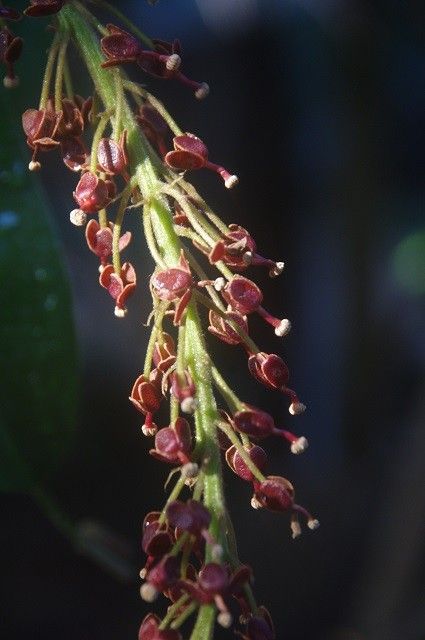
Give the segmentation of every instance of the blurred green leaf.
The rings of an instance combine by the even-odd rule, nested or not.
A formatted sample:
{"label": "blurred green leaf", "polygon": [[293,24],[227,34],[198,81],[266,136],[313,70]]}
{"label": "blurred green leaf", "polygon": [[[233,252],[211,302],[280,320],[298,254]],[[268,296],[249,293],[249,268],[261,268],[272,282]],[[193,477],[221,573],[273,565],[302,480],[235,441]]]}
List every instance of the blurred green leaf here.
{"label": "blurred green leaf", "polygon": [[1,361],[0,390],[0,490],[30,490],[34,482],[44,482],[60,464],[73,442],[77,400],[76,347],[73,324],[70,290],[58,242],[47,211],[46,201],[36,178],[28,174],[21,147],[20,111],[16,104],[16,94],[0,90],[0,111],[2,115],[0,127],[0,351]]}
{"label": "blurred green leaf", "polygon": [[395,249],[393,259],[393,269],[396,280],[400,287],[406,292],[412,295],[419,296],[425,294],[425,230],[422,229],[410,234],[402,239]]}

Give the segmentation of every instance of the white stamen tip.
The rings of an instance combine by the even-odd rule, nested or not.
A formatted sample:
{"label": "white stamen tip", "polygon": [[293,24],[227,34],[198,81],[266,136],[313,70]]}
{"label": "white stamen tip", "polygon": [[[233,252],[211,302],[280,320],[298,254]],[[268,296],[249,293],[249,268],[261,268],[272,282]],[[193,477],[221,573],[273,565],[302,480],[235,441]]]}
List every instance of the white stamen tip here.
{"label": "white stamen tip", "polygon": [[127,314],[127,309],[116,306],[114,310],[114,315],[119,318],[124,318]]}
{"label": "white stamen tip", "polygon": [[199,100],[201,100],[205,98],[209,95],[210,89],[208,84],[204,82],[203,82],[195,92],[195,97]]}
{"label": "white stamen tip", "polygon": [[296,402],[292,402],[289,407],[289,413],[292,415],[299,415],[303,413],[306,409],[306,405],[298,401]]}
{"label": "white stamen tip", "polygon": [[6,89],[12,89],[18,87],[20,83],[19,78],[16,76],[12,78],[6,75],[3,79],[3,84]]}
{"label": "white stamen tip", "polygon": [[251,264],[253,256],[253,254],[251,251],[247,251],[242,255],[242,259],[245,265],[248,266]]}
{"label": "white stamen tip", "polygon": [[34,172],[40,171],[41,169],[41,164],[39,161],[35,161],[31,160],[28,165],[28,167],[29,171]]}
{"label": "white stamen tip", "polygon": [[279,337],[283,337],[287,335],[290,331],[292,326],[290,320],[286,319],[282,319],[280,323],[275,329],[275,334]]}
{"label": "white stamen tip", "polygon": [[226,285],[226,281],[225,278],[221,277],[218,277],[214,282],[214,289],[219,292],[223,290],[223,289]]}
{"label": "white stamen tip", "polygon": [[182,466],[181,471],[182,476],[185,478],[193,478],[197,477],[199,469],[197,464],[195,463],[189,462]]}
{"label": "white stamen tip", "polygon": [[276,277],[280,275],[283,271],[285,266],[285,264],[282,260],[281,262],[276,262],[274,266],[270,271],[269,273],[270,277]]}
{"label": "white stamen tip", "polygon": [[183,412],[189,414],[193,414],[196,409],[198,405],[198,401],[196,398],[190,397],[186,397],[188,398],[183,399],[180,405]]}
{"label": "white stamen tip", "polygon": [[292,539],[295,539],[300,536],[302,532],[301,527],[298,521],[299,520],[293,520],[290,525],[292,533]]}
{"label": "white stamen tip", "polygon": [[238,177],[235,175],[230,175],[225,181],[225,187],[229,189],[230,189],[237,185],[239,181]]}
{"label": "white stamen tip", "polygon": [[290,448],[292,453],[296,455],[303,453],[308,447],[308,440],[303,436],[298,438],[298,439],[291,443],[291,447]]}
{"label": "white stamen tip", "polygon": [[142,585],[140,589],[140,594],[142,599],[147,602],[151,603],[155,601],[158,596],[158,592],[156,588],[151,584],[147,582]]}
{"label": "white stamen tip", "polygon": [[309,521],[308,519],[307,526],[308,526],[310,530],[314,530],[318,529],[320,525],[319,520],[315,519],[310,519]]}
{"label": "white stamen tip", "polygon": [[251,507],[256,510],[262,508],[262,504],[259,501],[254,495],[251,499]]}
{"label": "white stamen tip", "polygon": [[146,568],[142,568],[139,573],[140,578],[144,580],[145,579],[147,574],[147,570]]}
{"label": "white stamen tip", "polygon": [[80,209],[73,209],[70,213],[70,221],[73,225],[78,226],[83,226],[86,224],[87,218],[87,214]]}
{"label": "white stamen tip", "polygon": [[180,67],[181,63],[181,59],[179,55],[174,53],[167,58],[166,67],[168,71],[175,71]]}
{"label": "white stamen tip", "polygon": [[228,612],[220,612],[217,617],[217,621],[220,626],[224,628],[230,628],[231,625],[233,620],[232,615]]}
{"label": "white stamen tip", "polygon": [[143,424],[141,429],[144,436],[148,437],[153,436],[155,436],[157,432],[157,427],[155,426],[149,426],[149,427],[145,424]]}

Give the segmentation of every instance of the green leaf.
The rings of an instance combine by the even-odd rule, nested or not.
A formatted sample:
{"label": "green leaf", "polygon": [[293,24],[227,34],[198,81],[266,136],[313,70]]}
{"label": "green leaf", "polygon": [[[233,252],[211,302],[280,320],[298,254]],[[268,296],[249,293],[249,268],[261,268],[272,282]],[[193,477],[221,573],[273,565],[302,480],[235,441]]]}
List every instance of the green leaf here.
{"label": "green leaf", "polygon": [[73,324],[70,289],[62,258],[61,249],[47,211],[46,201],[36,178],[27,172],[28,154],[22,153],[20,111],[16,103],[16,93],[0,90],[0,225],[0,353],[1,362],[0,383],[0,489],[4,491],[19,490],[30,491],[34,483],[44,483],[62,462],[73,441],[76,413],[77,391],[76,345]]}

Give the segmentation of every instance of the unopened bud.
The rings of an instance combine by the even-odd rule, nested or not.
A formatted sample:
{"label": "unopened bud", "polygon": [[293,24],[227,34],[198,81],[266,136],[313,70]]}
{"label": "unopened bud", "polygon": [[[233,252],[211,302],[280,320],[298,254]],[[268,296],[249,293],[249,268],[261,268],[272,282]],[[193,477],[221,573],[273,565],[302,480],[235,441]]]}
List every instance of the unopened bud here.
{"label": "unopened bud", "polygon": [[280,323],[275,329],[275,334],[279,337],[283,337],[289,333],[291,329],[291,324],[290,320],[286,319],[282,319]]}
{"label": "unopened bud", "polygon": [[299,415],[303,413],[306,409],[306,405],[298,401],[294,402],[292,402],[289,407],[289,411],[291,415]]}
{"label": "unopened bud", "polygon": [[115,305],[114,314],[115,316],[119,318],[124,318],[127,314],[127,309],[116,306]]}
{"label": "unopened bud", "polygon": [[175,53],[169,56],[168,57],[166,63],[166,67],[168,71],[175,71],[180,67],[181,63],[181,59],[179,55]]}
{"label": "unopened bud", "polygon": [[41,164],[39,161],[35,161],[31,160],[28,165],[28,167],[29,171],[34,172],[40,171],[41,169]]}
{"label": "unopened bud", "polygon": [[225,180],[225,184],[224,182],[226,188],[230,189],[237,185],[239,181],[238,177],[235,175],[231,175]]}
{"label": "unopened bud", "polygon": [[78,226],[83,226],[86,224],[87,218],[87,214],[80,209],[73,209],[70,213],[70,221],[73,225]]}
{"label": "unopened bud", "polygon": [[17,76],[13,77],[5,76],[3,79],[3,84],[6,89],[12,89],[18,87],[20,83],[19,79]]}
{"label": "unopened bud", "polygon": [[195,92],[195,96],[198,100],[202,100],[208,96],[210,91],[209,86],[207,83],[203,82]]}
{"label": "unopened bud", "polygon": [[198,400],[192,397],[188,397],[183,399],[180,405],[181,409],[184,413],[193,414],[196,409],[198,405]]}
{"label": "unopened bud", "polygon": [[154,602],[157,598],[158,596],[158,592],[156,588],[151,584],[148,581],[141,586],[140,591],[141,598],[145,601],[150,603]]}
{"label": "unopened bud", "polygon": [[308,440],[303,436],[291,443],[291,447],[290,448],[292,453],[297,455],[303,453],[308,447]]}

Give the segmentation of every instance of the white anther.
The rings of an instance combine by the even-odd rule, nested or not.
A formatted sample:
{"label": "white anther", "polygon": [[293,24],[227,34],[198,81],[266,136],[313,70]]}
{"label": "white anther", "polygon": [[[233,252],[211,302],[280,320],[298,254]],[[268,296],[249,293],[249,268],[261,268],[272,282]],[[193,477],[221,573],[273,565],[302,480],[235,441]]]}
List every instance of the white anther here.
{"label": "white anther", "polygon": [[220,612],[217,617],[217,620],[218,624],[224,628],[230,628],[231,625],[233,620],[232,615],[228,612]]}
{"label": "white anther", "polygon": [[320,525],[319,520],[315,519],[311,518],[313,519],[308,520],[307,525],[310,528],[308,529],[314,530],[318,529]]}
{"label": "white anther", "polygon": [[280,275],[283,271],[285,266],[285,264],[282,260],[281,262],[276,262],[273,268],[270,270],[269,275],[271,277],[276,277]]}
{"label": "white anther", "polygon": [[3,79],[3,84],[6,89],[12,89],[18,87],[20,83],[19,78],[16,76],[12,78],[6,75]]}
{"label": "white anther", "polygon": [[146,577],[148,572],[146,568],[145,567],[141,569],[139,573],[140,578],[144,580]]}
{"label": "white anther", "polygon": [[298,401],[296,402],[292,402],[289,407],[289,413],[292,415],[299,415],[303,413],[306,409],[306,405]]}
{"label": "white anther", "polygon": [[172,72],[177,70],[180,67],[181,63],[181,59],[179,55],[175,53],[173,54],[172,54],[167,58],[166,65],[167,70]]}
{"label": "white anther", "polygon": [[159,595],[157,590],[153,585],[148,582],[142,585],[140,589],[140,594],[142,599],[147,602],[151,603],[155,601]]}
{"label": "white anther", "polygon": [[80,209],[73,209],[70,213],[70,221],[73,225],[78,226],[83,226],[86,224],[87,218],[87,214],[83,211]]}
{"label": "white anther", "polygon": [[28,167],[29,171],[34,172],[40,171],[41,169],[41,164],[39,161],[35,161],[31,160],[28,165]]}
{"label": "white anther", "polygon": [[251,499],[251,507],[257,510],[263,507],[260,501],[254,496]]}
{"label": "white anther", "polygon": [[199,100],[201,100],[205,98],[209,95],[210,89],[208,84],[204,82],[203,82],[195,92],[195,97]]}
{"label": "white anther", "polygon": [[251,265],[252,261],[253,255],[252,251],[247,251],[242,255],[242,259],[245,265],[247,266]]}
{"label": "white anther", "polygon": [[231,175],[225,180],[225,184],[224,182],[226,188],[230,189],[237,185],[239,181],[238,177],[235,175]]}
{"label": "white anther", "polygon": [[220,563],[222,561],[223,557],[223,547],[219,544],[217,543],[212,546],[211,551],[211,555],[212,561],[216,563]]}
{"label": "white anther", "polygon": [[283,337],[287,335],[290,331],[292,326],[290,320],[288,319],[282,319],[280,323],[275,329],[275,334],[279,337]]}
{"label": "white anther", "polygon": [[197,464],[195,463],[189,462],[182,466],[181,471],[182,477],[187,478],[194,478],[198,476],[199,469]]}
{"label": "white anther", "polygon": [[157,431],[157,427],[155,426],[148,426],[145,424],[143,424],[141,428],[142,430],[143,435],[147,437],[154,436],[156,435]]}
{"label": "white anther", "polygon": [[199,404],[197,399],[192,397],[188,397],[183,399],[180,405],[181,409],[184,413],[190,414],[194,413],[198,405]]}
{"label": "white anther", "polygon": [[292,520],[290,524],[291,529],[292,533],[292,539],[295,539],[300,536],[302,532],[301,527],[298,520]]}
{"label": "white anther", "polygon": [[290,448],[292,453],[296,455],[303,453],[308,447],[308,440],[303,436],[302,436],[298,438],[298,439],[291,443],[291,447]]}
{"label": "white anther", "polygon": [[122,318],[126,316],[127,314],[127,309],[116,306],[115,305],[114,314],[115,316],[119,318]]}
{"label": "white anther", "polygon": [[222,291],[226,285],[226,281],[224,277],[219,277],[217,278],[216,278],[213,284],[215,290],[218,292]]}

